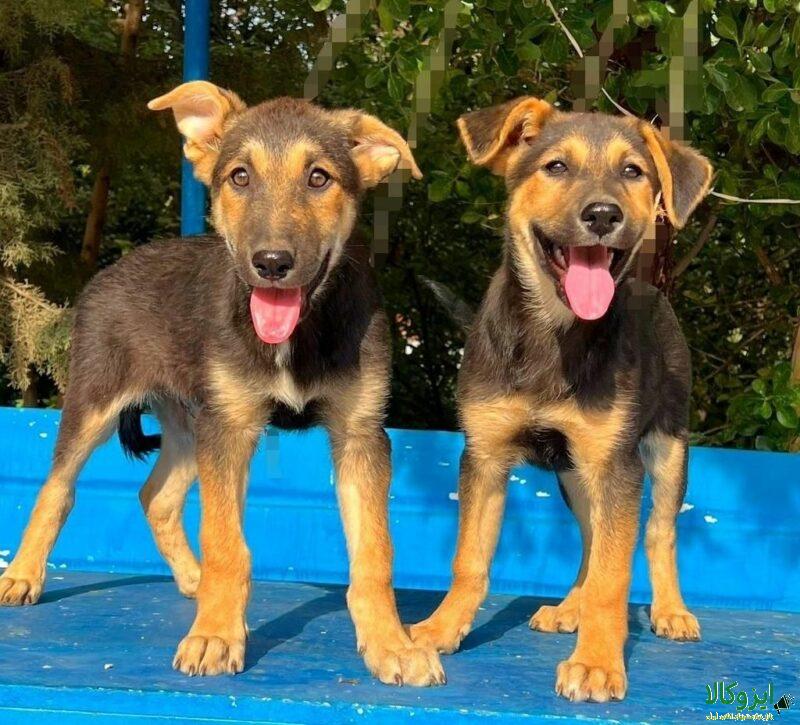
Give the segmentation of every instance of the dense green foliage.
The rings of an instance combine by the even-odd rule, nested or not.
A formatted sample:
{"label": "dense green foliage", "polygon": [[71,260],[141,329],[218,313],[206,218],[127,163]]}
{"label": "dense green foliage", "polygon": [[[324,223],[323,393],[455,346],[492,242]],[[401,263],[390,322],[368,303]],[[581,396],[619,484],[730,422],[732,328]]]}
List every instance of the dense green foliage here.
{"label": "dense green foliage", "polygon": [[[320,102],[333,106],[352,105],[371,111],[413,138],[425,180],[406,185],[401,205],[383,189],[365,206],[364,225],[380,228],[389,210],[388,251],[376,257],[394,330],[396,356],[391,424],[412,427],[454,426],[453,391],[464,336],[423,282],[426,277],[442,282],[476,306],[499,259],[504,195],[501,181],[468,164],[453,127],[460,113],[522,94],[541,96],[565,109],[583,107],[618,112],[596,84],[621,106],[647,119],[657,115],[709,157],[718,171],[715,190],[742,198],[800,198],[800,3],[786,0],[679,1],[556,0],[552,3],[590,63],[583,61],[543,0],[483,0],[422,3],[407,0],[349,1],[348,43],[334,43],[335,66],[328,72],[314,62],[330,35],[329,23],[344,9],[344,1],[213,0],[211,80],[237,90],[250,104],[277,94],[299,95],[318,85]],[[0,272],[16,284],[30,279],[29,294],[44,294],[37,307],[9,290],[20,325],[0,325],[7,370],[21,384],[20,366],[32,362],[45,375],[53,371],[52,303],[70,302],[93,270],[80,262],[81,239],[99,166],[110,168],[110,193],[99,262],[104,265],[137,244],[177,232],[179,142],[170,123],[147,113],[144,102],[180,81],[181,28],[179,0],[147,0],[134,61],[121,59],[117,19],[125,14],[119,1],[20,0],[0,25]],[[800,206],[741,204],[710,197],[677,236],[664,229],[650,277],[669,294],[691,344],[695,373],[693,428],[704,443],[788,449],[800,446],[800,393],[792,378],[791,354],[800,317],[797,264]],[[35,397],[44,402],[54,389],[46,377],[34,382]],[[7,386],[0,398],[12,402],[20,394]],[[14,74],[26,74],[25,92],[14,81]],[[6,110],[11,87],[20,97]],[[25,331],[23,354],[13,343]],[[41,320],[28,331],[24,319]],[[25,128],[6,129],[24,118]]]}

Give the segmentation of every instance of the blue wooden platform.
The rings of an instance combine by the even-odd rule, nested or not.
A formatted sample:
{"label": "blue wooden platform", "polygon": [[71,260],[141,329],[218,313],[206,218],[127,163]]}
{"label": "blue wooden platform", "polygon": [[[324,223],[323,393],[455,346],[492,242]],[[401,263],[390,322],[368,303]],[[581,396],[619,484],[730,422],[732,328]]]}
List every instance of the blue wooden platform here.
{"label": "blue wooden platform", "polygon": [[[529,616],[545,599],[562,596],[573,579],[579,556],[579,535],[550,475],[524,467],[513,473],[503,536],[493,574],[493,592],[460,653],[444,659],[449,685],[436,689],[390,688],[371,680],[356,652],[353,631],[344,605],[345,555],[325,438],[318,430],[304,435],[267,435],[254,462],[246,525],[257,579],[248,616],[252,634],[245,673],[232,678],[186,678],[169,668],[174,648],[191,623],[194,604],[178,595],[153,545],[135,496],[150,466],[124,460],[115,439],[96,452],[80,480],[76,508],[51,558],[48,587],[39,606],[0,610],[0,722],[156,722],[160,720],[317,723],[356,722],[445,722],[457,719],[637,721],[697,721],[712,712],[736,714],[736,707],[706,705],[706,685],[721,679],[761,693],[771,681],[776,697],[793,693],[797,704],[774,719],[800,721],[800,456],[693,449],[687,505],[679,520],[682,585],[703,629],[702,643],[676,643],[657,639],[649,630],[646,607],[649,594],[643,558],[637,553],[628,650],[629,694],[623,703],[573,705],[553,695],[555,665],[572,650],[574,636],[533,633],[526,627]],[[392,431],[395,470],[391,511],[401,612],[406,621],[418,620],[435,608],[448,581],[457,517],[456,480],[461,436],[445,433]],[[37,489],[46,473],[59,421],[57,412],[0,409],[0,569],[12,557]],[[198,512],[194,495],[186,512],[189,530],[196,532]]]}

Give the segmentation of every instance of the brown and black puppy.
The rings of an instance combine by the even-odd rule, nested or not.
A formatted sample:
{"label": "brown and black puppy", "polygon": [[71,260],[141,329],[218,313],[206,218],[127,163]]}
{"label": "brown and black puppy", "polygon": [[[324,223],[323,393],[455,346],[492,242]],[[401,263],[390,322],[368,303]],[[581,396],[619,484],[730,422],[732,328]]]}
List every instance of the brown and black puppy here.
{"label": "brown and black puppy", "polygon": [[[250,589],[250,555],[242,534],[248,464],[267,422],[294,428],[318,419],[329,429],[337,476],[337,488],[348,545],[351,575],[348,602],[367,668],[385,683],[427,685],[444,680],[437,652],[413,644],[399,622],[391,581],[392,552],[387,523],[390,452],[383,425],[389,387],[390,359],[387,326],[365,246],[355,237],[354,226],[361,194],[401,166],[421,176],[403,138],[372,116],[353,110],[328,111],[299,100],[278,99],[247,109],[237,96],[206,82],[191,82],[149,103],[151,110],[172,109],[197,177],[210,186],[216,237],[172,240],[142,247],[95,277],[78,304],[72,344],[70,377],[52,471],[39,496],[17,556],[0,579],[0,604],[13,605],[36,603],[44,584],[46,559],[72,505],[75,478],[91,451],[119,425],[122,441],[133,454],[144,454],[155,442],[141,434],[140,405],[149,404],[162,422],[161,455],[140,496],[155,538],[183,593],[197,597],[197,618],[176,652],[173,666],[187,674],[235,673],[243,669],[246,633],[245,612]],[[189,546],[180,520],[186,492],[198,475],[202,502],[201,568]]]}
{"label": "brown and black puppy", "polygon": [[505,177],[509,197],[504,258],[469,332],[458,388],[460,419],[467,436],[459,487],[460,525],[452,588],[435,614],[410,630],[415,641],[450,653],[458,648],[487,592],[489,570],[500,528],[510,467],[525,460],[556,470],[564,497],[579,521],[583,542],[583,558],[575,585],[559,607],[544,606],[532,616],[530,627],[543,631],[579,631],[576,649],[557,669],[556,692],[572,700],[623,698],[627,684],[622,650],[627,636],[627,606],[644,471],[652,475],[654,507],[647,527],[646,546],[653,588],[652,625],[658,635],[676,639],[699,639],[699,625],[683,603],[677,576],[675,521],[685,492],[690,369],[689,352],[669,303],[657,290],[627,278],[636,254],[656,218],[659,191],[671,222],[679,228],[708,190],[712,172],[708,161],[691,149],[668,141],[653,127],[634,119],[593,114],[562,113],[537,98],[521,98],[503,105],[466,114],[458,124],[471,160]]}

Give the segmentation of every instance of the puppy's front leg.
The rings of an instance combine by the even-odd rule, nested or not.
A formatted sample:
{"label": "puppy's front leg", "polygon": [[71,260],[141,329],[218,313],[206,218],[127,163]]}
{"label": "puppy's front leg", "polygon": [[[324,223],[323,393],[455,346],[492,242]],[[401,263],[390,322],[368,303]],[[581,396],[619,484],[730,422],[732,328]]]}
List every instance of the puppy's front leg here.
{"label": "puppy's front leg", "polygon": [[570,700],[603,702],[612,699],[621,699],[626,695],[627,683],[623,652],[628,633],[627,608],[632,571],[632,558],[637,536],[643,474],[643,466],[636,451],[601,465],[586,464],[578,466],[590,502],[591,546],[586,575],[580,594],[578,639],[575,649],[569,659],[557,665],[556,692]]}
{"label": "puppy's front leg", "polygon": [[251,567],[250,554],[243,536],[242,523],[248,468],[260,430],[257,425],[239,426],[214,413],[204,412],[197,419],[197,455],[202,513],[200,536],[202,559],[200,583],[197,592],[197,615],[189,632],[178,647],[172,666],[189,675],[208,675],[242,672],[244,665],[246,631],[245,612],[249,596]]}
{"label": "puppy's front leg", "polygon": [[414,645],[403,628],[397,612],[392,582],[392,562],[393,554],[388,525],[388,495],[390,480],[390,444],[384,431],[377,423],[344,432],[336,427],[330,430],[337,477],[337,490],[350,558],[350,584],[347,595],[348,607],[356,629],[357,645],[369,670],[386,684],[426,686],[444,683],[446,678],[435,650]]}
{"label": "puppy's front leg", "polygon": [[436,611],[426,620],[411,627],[411,637],[416,642],[429,645],[444,653],[454,653],[470,630],[475,616],[489,589],[489,572],[500,532],[506,497],[509,470],[522,456],[517,440],[519,432],[531,421],[529,406],[524,399],[514,396],[504,396],[493,399],[462,402],[460,412],[467,443],[461,462],[459,485],[459,523],[457,547],[453,565],[453,580],[450,590]]}

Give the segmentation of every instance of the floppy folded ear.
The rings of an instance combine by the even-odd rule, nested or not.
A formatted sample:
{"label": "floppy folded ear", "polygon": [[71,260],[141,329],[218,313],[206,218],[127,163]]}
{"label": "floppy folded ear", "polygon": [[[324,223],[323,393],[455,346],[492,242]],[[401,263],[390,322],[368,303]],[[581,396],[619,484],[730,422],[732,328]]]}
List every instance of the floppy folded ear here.
{"label": "floppy folded ear", "polygon": [[172,109],[178,130],[186,139],[183,149],[186,157],[193,165],[196,178],[208,185],[211,181],[214,167],[219,153],[219,143],[227,122],[234,114],[245,110],[246,105],[235,93],[218,87],[208,81],[192,81],[181,85],[166,94],[152,100],[148,104],[148,109],[157,110]]}
{"label": "floppy folded ear", "polygon": [[661,186],[662,197],[667,214],[674,227],[682,228],[696,207],[708,193],[712,178],[713,170],[709,161],[703,156],[692,148],[666,139],[651,124],[641,123],[640,129],[655,164]]}
{"label": "floppy folded ear", "polygon": [[495,106],[468,113],[460,117],[456,123],[470,159],[475,164],[488,167],[495,174],[504,175],[507,169],[509,158],[521,143],[531,139],[538,133],[548,118],[555,110],[549,103],[533,97],[526,96]]}
{"label": "floppy folded ear", "polygon": [[422,174],[418,167],[408,144],[402,136],[375,117],[359,111],[341,111],[348,129],[353,145],[351,156],[358,170],[363,188],[373,187],[385,179],[399,167],[410,171],[413,178],[421,180]]}

